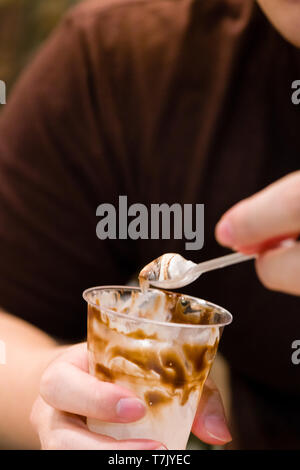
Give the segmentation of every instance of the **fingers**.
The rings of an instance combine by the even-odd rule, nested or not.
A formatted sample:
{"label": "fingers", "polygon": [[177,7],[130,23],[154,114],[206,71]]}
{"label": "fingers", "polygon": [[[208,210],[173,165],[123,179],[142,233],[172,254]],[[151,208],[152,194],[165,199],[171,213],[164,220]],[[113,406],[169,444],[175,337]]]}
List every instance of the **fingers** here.
{"label": "fingers", "polygon": [[145,405],[134,396],[132,392],[115,384],[102,382],[87,373],[88,367],[86,344],[80,344],[67,349],[64,353],[47,368],[42,378],[40,388],[40,395],[33,408],[31,420],[39,435],[43,449],[90,450],[119,450],[164,449],[163,445],[156,441],[135,439],[123,441],[118,441],[112,438],[90,432],[86,425],[84,416],[104,421],[118,423],[125,423],[138,420],[145,415]]}
{"label": "fingers", "polygon": [[199,439],[209,444],[222,445],[232,440],[232,438],[226,423],[225,413],[220,395],[217,389],[211,380],[207,378],[202,394],[195,420],[194,421],[192,431]]}
{"label": "fingers", "polygon": [[68,348],[64,350],[63,358],[68,362],[74,365],[80,369],[88,373],[89,369],[88,361],[87,344],[85,341],[84,343],[75,344],[75,345],[66,347]]}
{"label": "fingers", "polygon": [[144,416],[146,409],[142,401],[136,398],[132,392],[118,385],[100,381],[72,364],[61,359],[50,365],[42,377],[40,388],[40,393],[43,399],[51,406],[59,410],[109,422],[119,422],[124,423],[138,420]]}
{"label": "fingers", "polygon": [[282,291],[291,294],[300,295],[300,243],[295,243],[288,246],[284,246],[274,250],[269,250],[261,255],[256,262],[256,267],[257,273],[261,281],[267,288],[278,291]]}
{"label": "fingers", "polygon": [[[250,253],[261,253],[256,262],[256,267],[259,278],[266,287],[291,294],[300,295],[300,254],[299,243],[294,242],[300,232],[300,170],[281,179],[255,195],[242,201],[229,210],[221,219],[216,228],[216,238],[222,244],[235,250]],[[286,243],[278,243],[286,239]]]}
{"label": "fingers", "polygon": [[238,251],[242,251],[243,247],[256,247],[263,242],[270,239],[276,241],[300,233],[300,170],[279,180],[253,196],[238,203],[223,216],[217,225],[216,230],[216,238],[221,244],[232,248]]}
{"label": "fingers", "polygon": [[42,449],[45,450],[151,450],[164,448],[161,443],[156,441],[132,439],[133,440],[119,441],[112,438],[90,432],[82,420],[77,416],[55,410],[44,402],[40,397],[35,403],[31,417],[32,422],[35,428],[38,429]]}

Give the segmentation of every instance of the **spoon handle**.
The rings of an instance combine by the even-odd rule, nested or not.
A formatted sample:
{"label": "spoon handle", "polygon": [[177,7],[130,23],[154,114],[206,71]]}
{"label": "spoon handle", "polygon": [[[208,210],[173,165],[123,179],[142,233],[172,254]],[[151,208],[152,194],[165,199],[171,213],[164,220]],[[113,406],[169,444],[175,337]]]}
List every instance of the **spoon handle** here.
{"label": "spoon handle", "polygon": [[256,258],[256,255],[246,255],[242,253],[234,253],[220,257],[207,261],[200,263],[195,267],[193,269],[195,273],[202,273],[221,268],[238,263]]}

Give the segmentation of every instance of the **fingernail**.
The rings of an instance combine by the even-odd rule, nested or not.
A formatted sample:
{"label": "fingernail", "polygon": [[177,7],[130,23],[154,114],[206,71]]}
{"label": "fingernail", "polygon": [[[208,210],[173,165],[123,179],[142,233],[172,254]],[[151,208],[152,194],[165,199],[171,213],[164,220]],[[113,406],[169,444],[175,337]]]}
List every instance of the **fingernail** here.
{"label": "fingernail", "polygon": [[227,442],[231,441],[232,437],[229,431],[225,421],[222,417],[214,415],[210,415],[206,417],[204,422],[205,428],[208,434],[213,438],[220,441]]}
{"label": "fingernail", "polygon": [[216,231],[216,235],[219,242],[227,246],[233,246],[234,244],[234,240],[233,229],[231,223],[227,220],[222,220],[217,224]]}
{"label": "fingernail", "polygon": [[154,450],[168,450],[166,447],[162,446],[159,447]]}
{"label": "fingernail", "polygon": [[143,417],[146,410],[145,406],[141,400],[134,398],[123,398],[125,399],[120,399],[116,406],[116,412],[119,418],[120,418],[126,422],[135,421]]}

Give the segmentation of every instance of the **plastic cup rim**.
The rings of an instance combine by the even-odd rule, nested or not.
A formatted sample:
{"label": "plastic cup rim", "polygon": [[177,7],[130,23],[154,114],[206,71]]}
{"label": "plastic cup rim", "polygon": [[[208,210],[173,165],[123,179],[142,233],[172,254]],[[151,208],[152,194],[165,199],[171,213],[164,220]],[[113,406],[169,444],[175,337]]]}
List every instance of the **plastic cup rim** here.
{"label": "plastic cup rim", "polygon": [[[228,320],[221,323],[209,324],[193,324],[177,323],[157,321],[145,318],[135,317],[129,317],[128,315],[118,312],[116,312],[106,307],[100,309],[105,312],[104,313],[112,316],[124,319],[128,321],[132,321],[136,323],[143,323],[161,326],[166,327],[194,329],[205,328],[212,328],[216,327],[220,328],[230,324],[233,319],[232,315],[229,311],[218,305],[209,301],[189,295],[183,294],[182,295],[190,299],[196,300],[204,305],[215,308],[222,314],[228,315]],[[91,301],[88,297],[89,293],[93,291],[100,290],[133,290],[141,292],[141,288],[134,286],[128,286],[110,285],[105,286],[98,286],[89,288],[85,290],[82,295],[83,299],[90,305],[94,307],[99,309],[99,305]],[[149,288],[148,291],[160,291],[156,288]]]}

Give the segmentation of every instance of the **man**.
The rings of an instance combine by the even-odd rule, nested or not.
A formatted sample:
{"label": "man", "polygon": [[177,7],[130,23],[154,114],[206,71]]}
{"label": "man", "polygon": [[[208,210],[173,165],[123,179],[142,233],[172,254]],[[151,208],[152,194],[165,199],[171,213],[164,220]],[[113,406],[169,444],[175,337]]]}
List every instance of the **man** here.
{"label": "man", "polygon": [[[0,203],[1,271],[0,300],[3,310],[0,332],[7,345],[8,366],[1,370],[1,391],[2,439],[32,447],[38,443],[29,423],[30,410],[36,398],[31,417],[43,449],[158,449],[165,443],[137,440],[120,442],[88,432],[81,415],[115,422],[131,422],[143,416],[145,406],[129,391],[108,383],[99,382],[87,374],[86,344],[63,346],[85,340],[85,308],[80,299],[83,288],[96,285],[125,283],[136,270],[164,252],[178,252],[197,261],[220,255],[225,251],[214,241],[213,230],[223,213],[234,204],[288,174],[285,178],[230,210],[218,224],[216,234],[219,242],[230,248],[260,253],[256,265],[259,277],[272,291],[265,288],[256,277],[252,262],[205,275],[184,291],[220,303],[234,313],[234,321],[222,338],[221,350],[230,363],[233,404],[233,448],[299,448],[298,403],[300,388],[300,372],[291,360],[293,340],[299,339],[300,322],[299,309],[299,245],[295,242],[279,244],[282,239],[296,239],[300,231],[299,214],[299,144],[298,140],[299,110],[291,101],[291,83],[300,77],[299,3],[282,0],[258,2],[274,26],[270,25],[253,0],[185,0],[125,1],[110,0],[84,3],[69,14],[20,81],[1,116],[0,135],[1,196]],[[128,203],[205,203],[205,246],[201,253],[184,253],[184,240],[98,240],[95,234],[97,205],[106,201],[116,205],[120,194],[128,195]],[[208,381],[192,430],[200,439],[213,444],[224,444],[231,439],[216,388]]]}

